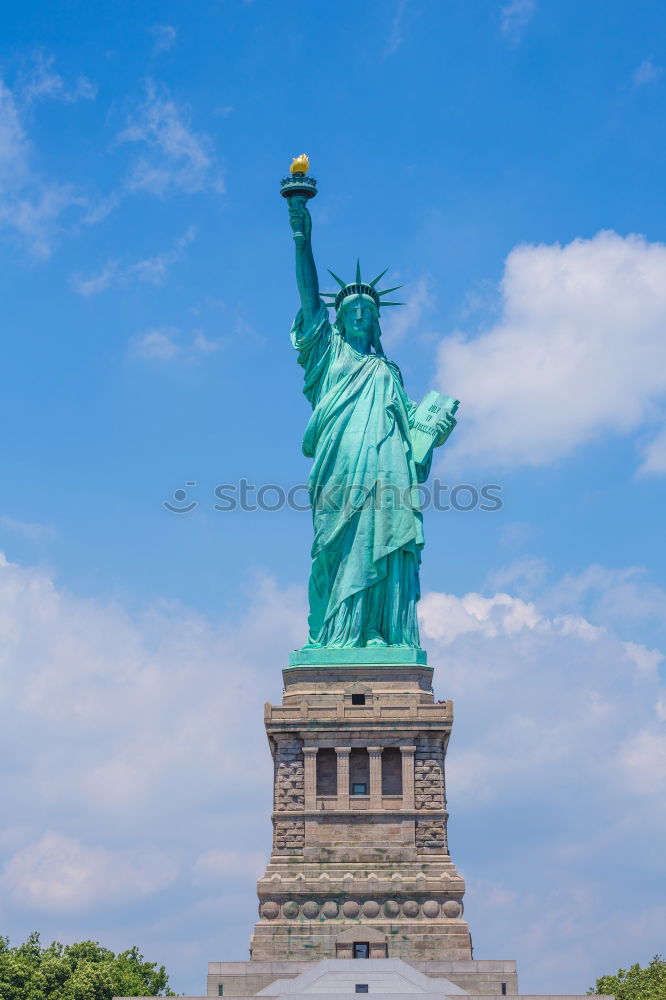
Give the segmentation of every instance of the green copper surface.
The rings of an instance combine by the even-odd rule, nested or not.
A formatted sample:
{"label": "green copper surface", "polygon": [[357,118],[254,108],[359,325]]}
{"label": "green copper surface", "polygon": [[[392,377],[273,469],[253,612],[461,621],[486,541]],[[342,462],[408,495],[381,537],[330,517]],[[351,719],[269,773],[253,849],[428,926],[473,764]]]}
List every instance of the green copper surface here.
{"label": "green copper surface", "polygon": [[[342,290],[336,297],[336,316],[332,324],[321,296],[311,241],[312,223],[305,196],[295,193],[287,198],[296,254],[296,275],[301,304],[290,334],[304,373],[304,392],[313,410],[304,435],[302,452],[314,461],[308,483],[314,524],[309,595],[309,638],[305,650],[292,654],[292,666],[305,661],[293,657],[312,656],[311,662],[331,663],[332,651],[340,651],[341,662],[426,662],[420,647],[416,607],[420,595],[419,566],[424,542],[418,485],[429,475],[433,448],[445,443],[456,422],[452,412],[443,407],[432,418],[434,428],[431,443],[419,441],[419,463],[414,458],[412,434],[417,404],[406,395],[399,366],[387,359],[382,348],[379,314],[384,303],[374,294],[357,294],[362,283],[359,263],[354,284],[347,285],[331,271]],[[348,658],[350,649],[356,650],[353,661]]]}
{"label": "green copper surface", "polygon": [[308,647],[290,652],[290,667],[305,666],[349,666],[426,665],[427,661],[426,652],[419,648],[405,648],[388,646],[382,647],[365,647],[349,648],[316,648]]}

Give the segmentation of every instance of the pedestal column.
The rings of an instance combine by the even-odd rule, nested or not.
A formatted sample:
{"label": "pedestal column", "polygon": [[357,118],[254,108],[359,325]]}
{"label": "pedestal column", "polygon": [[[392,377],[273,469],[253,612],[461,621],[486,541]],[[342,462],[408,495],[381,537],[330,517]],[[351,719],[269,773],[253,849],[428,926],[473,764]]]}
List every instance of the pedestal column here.
{"label": "pedestal column", "polygon": [[415,808],[414,764],[415,746],[401,746],[400,749],[402,756],[402,779],[403,799],[402,808],[411,810]]}
{"label": "pedestal column", "polygon": [[335,751],[337,756],[337,810],[349,810],[349,759],[351,747],[335,747]]}
{"label": "pedestal column", "polygon": [[304,762],[304,800],[305,810],[316,810],[316,761],[317,747],[313,747],[303,746]]}
{"label": "pedestal column", "polygon": [[383,747],[368,747],[370,779],[370,809],[377,810],[382,808],[382,781],[381,758]]}

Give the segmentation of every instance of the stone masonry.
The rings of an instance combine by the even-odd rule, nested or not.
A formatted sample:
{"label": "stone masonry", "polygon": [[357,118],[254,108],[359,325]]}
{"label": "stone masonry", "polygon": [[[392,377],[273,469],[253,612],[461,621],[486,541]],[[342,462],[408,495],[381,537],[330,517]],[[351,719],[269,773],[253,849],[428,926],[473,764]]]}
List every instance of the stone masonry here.
{"label": "stone masonry", "polygon": [[251,945],[252,962],[298,962],[353,957],[360,946],[371,957],[403,958],[412,962],[469,961],[472,957],[469,930],[463,918],[464,883],[447,851],[444,765],[453,716],[451,702],[435,703],[431,683],[432,669],[422,664],[350,664],[286,668],[282,705],[265,705],[265,725],[274,762],[273,850],[266,872],[258,882],[259,914]]}
{"label": "stone masonry", "polygon": [[298,740],[282,739],[277,742],[275,754],[275,811],[292,811],[304,808],[304,771],[302,745]]}

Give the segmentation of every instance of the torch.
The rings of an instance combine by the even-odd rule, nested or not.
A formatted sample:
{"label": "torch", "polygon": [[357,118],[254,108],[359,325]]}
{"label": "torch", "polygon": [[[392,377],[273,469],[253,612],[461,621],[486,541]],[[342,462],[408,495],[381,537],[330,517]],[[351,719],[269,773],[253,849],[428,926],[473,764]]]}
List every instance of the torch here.
{"label": "torch", "polygon": [[[317,192],[316,179],[308,175],[309,159],[306,154],[301,154],[292,160],[289,176],[282,179],[280,191],[281,195],[287,199],[298,198],[303,199],[302,204],[307,200],[316,196]],[[295,238],[303,234],[295,233]]]}

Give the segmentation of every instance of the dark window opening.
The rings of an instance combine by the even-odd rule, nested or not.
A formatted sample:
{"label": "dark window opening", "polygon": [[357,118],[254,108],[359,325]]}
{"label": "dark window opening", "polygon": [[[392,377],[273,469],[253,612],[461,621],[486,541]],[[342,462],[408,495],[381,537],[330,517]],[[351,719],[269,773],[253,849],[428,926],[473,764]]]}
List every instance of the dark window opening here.
{"label": "dark window opening", "polygon": [[224,988],[223,984],[219,983],[217,988],[218,992],[218,996],[223,996],[224,992]]}
{"label": "dark window opening", "polygon": [[[355,942],[353,945],[353,957],[356,959],[365,959],[369,958],[369,942]],[[367,983],[365,987],[367,992]],[[361,986],[365,984],[357,984]]]}
{"label": "dark window opening", "polygon": [[352,785],[351,794],[354,795],[367,795],[367,783],[353,783]]}
{"label": "dark window opening", "polygon": [[335,750],[330,748],[321,748],[316,755],[316,767],[317,795],[322,796],[328,795],[333,796],[337,794],[337,760]]}
{"label": "dark window opening", "polygon": [[352,705],[365,705],[366,701],[366,697],[365,694],[352,694],[351,701]]}
{"label": "dark window opening", "polygon": [[501,993],[502,995],[506,995],[507,991],[507,986],[506,982],[502,982],[501,985]]}
{"label": "dark window opening", "polygon": [[402,785],[402,754],[398,747],[388,747],[384,749],[381,760],[382,778],[382,795],[401,795],[403,790]]}
{"label": "dark window opening", "polygon": [[367,993],[369,992],[368,988],[368,984],[355,984],[355,992],[358,993]]}

